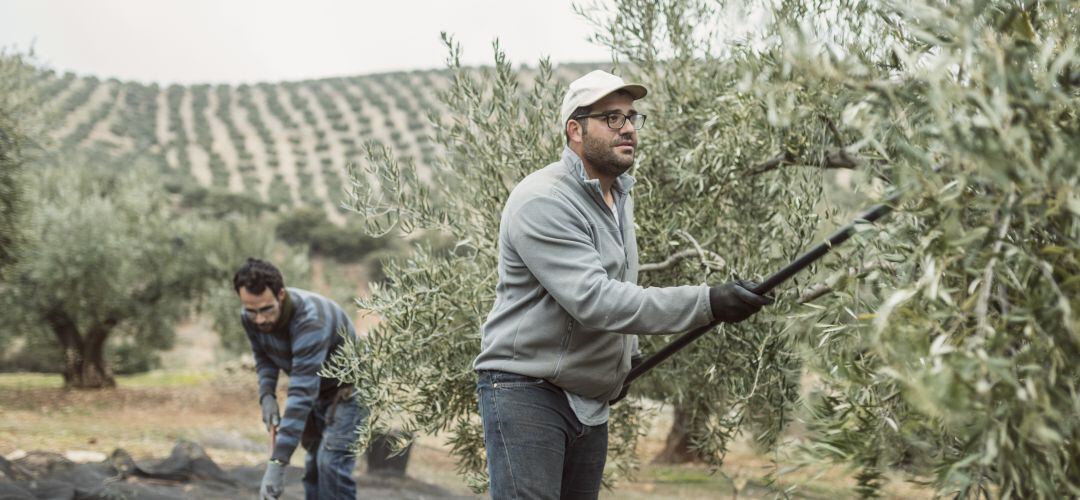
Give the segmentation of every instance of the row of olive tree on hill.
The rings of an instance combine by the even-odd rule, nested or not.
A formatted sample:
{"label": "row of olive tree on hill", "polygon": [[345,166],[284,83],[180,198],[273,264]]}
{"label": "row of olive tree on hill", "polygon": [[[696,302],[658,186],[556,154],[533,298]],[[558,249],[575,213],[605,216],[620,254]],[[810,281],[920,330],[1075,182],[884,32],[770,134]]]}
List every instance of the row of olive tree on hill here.
{"label": "row of olive tree on hill", "polygon": [[[719,464],[732,437],[749,430],[764,447],[793,447],[809,460],[835,460],[856,468],[860,494],[876,495],[889,469],[929,477],[943,495],[1058,498],[1079,493],[1080,431],[1076,393],[1080,289],[1080,202],[1076,153],[1080,148],[1080,12],[1072,2],[943,2],[793,1],[755,4],[766,22],[740,43],[723,42],[730,12],[711,2],[622,0],[611,11],[594,11],[597,41],[611,47],[618,72],[653,89],[640,108],[650,115],[634,174],[642,263],[655,264],[641,278],[648,286],[766,275],[843,220],[821,188],[836,169],[851,170],[867,201],[900,190],[905,196],[888,222],[860,227],[855,240],[780,291],[777,304],[748,323],[720,329],[645,377],[613,414],[610,458],[621,471],[635,464],[634,445],[645,424],[635,396],[646,395],[675,405],[695,453]],[[354,206],[376,234],[393,227],[445,231],[459,242],[454,252],[427,252],[387,270],[390,285],[364,304],[386,319],[352,354],[338,359],[332,371],[360,387],[373,410],[369,432],[397,418],[411,430],[446,431],[462,472],[483,487],[483,453],[471,363],[479,348],[479,328],[492,304],[498,220],[502,202],[518,179],[557,158],[563,140],[554,118],[564,89],[544,62],[530,89],[519,89],[516,75],[496,46],[496,67],[482,80],[460,69],[458,47],[450,42],[453,85],[441,97],[452,112],[432,117],[447,155],[427,184],[385,147],[369,146],[367,172],[355,174]],[[793,444],[777,439],[797,415],[811,432]],[[668,339],[647,338],[644,350],[653,351]],[[377,187],[361,182],[365,176],[381,179]],[[813,386],[798,385],[809,370]]]}

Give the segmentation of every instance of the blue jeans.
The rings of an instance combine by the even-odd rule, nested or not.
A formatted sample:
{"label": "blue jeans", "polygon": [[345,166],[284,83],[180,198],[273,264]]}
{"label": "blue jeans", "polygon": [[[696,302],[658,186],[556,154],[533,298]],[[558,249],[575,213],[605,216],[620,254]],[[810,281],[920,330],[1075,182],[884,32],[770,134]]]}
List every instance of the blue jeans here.
{"label": "blue jeans", "polygon": [[360,407],[355,397],[346,397],[336,404],[330,399],[316,400],[305,426],[315,425],[314,429],[305,429],[305,436],[315,436],[316,440],[305,444],[307,452],[303,482],[306,500],[324,500],[341,499],[356,500],[356,484],[351,474],[355,466],[355,457],[349,449],[358,437],[357,428],[369,414],[366,408]]}
{"label": "blue jeans", "polygon": [[598,497],[606,458],[608,435],[607,424],[587,426],[580,423],[570,407],[564,390],[544,380],[500,371],[480,371],[477,384],[490,482],[490,491],[493,499],[594,499]]}

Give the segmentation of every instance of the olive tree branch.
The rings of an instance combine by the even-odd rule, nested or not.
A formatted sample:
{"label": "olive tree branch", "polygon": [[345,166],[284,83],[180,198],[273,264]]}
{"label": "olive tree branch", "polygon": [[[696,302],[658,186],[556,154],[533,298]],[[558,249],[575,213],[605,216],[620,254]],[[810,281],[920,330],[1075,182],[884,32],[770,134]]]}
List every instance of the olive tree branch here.
{"label": "olive tree branch", "polygon": [[712,268],[704,257],[706,255],[714,260],[713,264],[718,266],[718,268],[722,268],[725,263],[721,256],[713,252],[707,250],[691,249],[685,249],[668,256],[665,260],[657,263],[650,263],[642,264],[639,268],[639,272],[644,273],[668,269],[680,261],[687,258],[697,256],[701,257],[708,267]]}
{"label": "olive tree branch", "polygon": [[1072,312],[1069,302],[1069,298],[1061,289],[1058,285],[1053,275],[1054,268],[1051,264],[1041,259],[1037,259],[1036,263],[1038,268],[1058,299],[1058,308],[1060,309],[1062,317],[1062,324],[1074,339],[1080,338],[1076,329],[1072,321]]}
{"label": "olive tree branch", "polygon": [[819,114],[819,118],[826,124],[829,131],[833,137],[839,145],[843,146],[845,142],[842,137],[838,129],[835,124],[831,118],[824,114]]}
{"label": "olive tree branch", "polygon": [[838,147],[827,149],[820,163],[816,165],[799,163],[787,152],[781,153],[753,166],[747,174],[751,176],[758,175],[785,166],[809,166],[830,169],[856,169],[866,164],[868,160],[859,157],[850,152],[839,130],[831,118],[823,114],[818,116],[825,124],[830,134],[837,143]]}
{"label": "olive tree branch", "polygon": [[792,163],[787,152],[783,152],[751,167],[751,168],[747,175],[752,176],[773,170],[783,165],[790,165]]}
{"label": "olive tree branch", "polygon": [[675,233],[685,239],[695,247],[692,249],[685,249],[668,256],[664,261],[657,263],[648,263],[644,264],[639,267],[639,272],[643,273],[661,270],[669,268],[685,258],[697,256],[705,267],[712,271],[719,270],[726,266],[726,260],[718,254],[704,249],[702,247],[695,238],[685,231],[680,229],[675,231]]}
{"label": "olive tree branch", "polygon": [[796,302],[800,304],[811,302],[833,291],[834,288],[841,278],[848,276],[856,276],[878,270],[895,271],[895,267],[894,263],[878,261],[856,268],[850,268],[845,271],[838,272],[830,276],[823,281],[807,288],[801,293]]}
{"label": "olive tree branch", "polygon": [[[726,261],[722,257],[715,253],[709,251],[709,257],[706,256],[706,252],[694,237],[684,230],[680,229],[675,231],[675,233],[690,242],[695,248],[703,264],[710,270],[716,271],[721,269],[726,265]],[[710,262],[709,258],[715,259],[711,262]]]}
{"label": "olive tree branch", "polygon": [[[975,313],[977,321],[976,331],[982,334],[990,334],[993,330],[989,327],[987,318],[988,312],[988,304],[993,285],[994,275],[993,271],[997,264],[1006,233],[1010,225],[1012,214],[1008,213],[1004,218],[1002,222],[992,249],[992,257],[987,264],[983,272],[983,283],[978,298],[975,309]],[[1015,193],[1010,195],[1006,207],[1011,206],[1015,199]]]}
{"label": "olive tree branch", "polygon": [[805,163],[799,163],[792,160],[787,153],[781,153],[750,168],[746,176],[753,176],[762,174],[784,166],[805,166],[828,169],[855,169],[865,164],[866,160],[851,154],[844,148],[832,148],[827,150],[824,157],[821,162],[817,165]]}

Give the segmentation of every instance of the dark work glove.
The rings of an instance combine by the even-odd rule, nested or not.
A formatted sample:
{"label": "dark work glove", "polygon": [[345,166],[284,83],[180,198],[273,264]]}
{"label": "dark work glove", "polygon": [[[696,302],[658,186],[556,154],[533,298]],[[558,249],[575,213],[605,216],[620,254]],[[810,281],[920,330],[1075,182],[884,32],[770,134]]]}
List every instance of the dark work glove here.
{"label": "dark work glove", "polygon": [[271,394],[266,394],[260,398],[260,404],[262,411],[262,419],[267,428],[269,432],[272,427],[277,427],[280,422],[279,408],[275,396]]}
{"label": "dark work glove", "polygon": [[740,322],[757,312],[764,306],[773,303],[773,299],[766,295],[760,295],[753,293],[751,289],[756,288],[757,284],[751,281],[738,280],[709,288],[709,295],[710,305],[712,309],[714,320],[730,323]]}
{"label": "dark work glove", "polygon": [[284,464],[272,460],[269,461],[260,486],[260,500],[276,500],[283,492],[284,468]]}

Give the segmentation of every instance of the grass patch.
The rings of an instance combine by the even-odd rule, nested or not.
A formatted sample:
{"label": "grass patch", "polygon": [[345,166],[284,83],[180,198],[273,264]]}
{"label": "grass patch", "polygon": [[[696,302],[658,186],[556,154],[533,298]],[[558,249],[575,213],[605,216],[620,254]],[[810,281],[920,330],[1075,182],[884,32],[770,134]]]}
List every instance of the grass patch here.
{"label": "grass patch", "polygon": [[685,468],[665,467],[657,467],[651,471],[652,480],[659,483],[690,484],[697,484],[714,483],[726,486],[730,485],[730,481],[722,475],[718,474],[710,474],[707,470]]}
{"label": "grass patch", "polygon": [[215,374],[204,371],[164,371],[156,370],[144,373],[117,377],[117,385],[123,387],[143,388],[164,387],[181,387],[196,386],[212,380]]}
{"label": "grass patch", "polygon": [[[139,374],[117,376],[116,380],[119,387],[145,388],[160,387],[187,387],[200,385],[213,379],[215,375],[205,371],[164,371],[157,370]],[[17,372],[19,373],[0,373],[0,390],[31,389],[55,389],[62,388],[64,384],[62,375],[58,374]]]}
{"label": "grass patch", "polygon": [[63,388],[63,377],[59,374],[33,373],[17,372],[19,373],[0,373],[0,389],[38,389]]}

